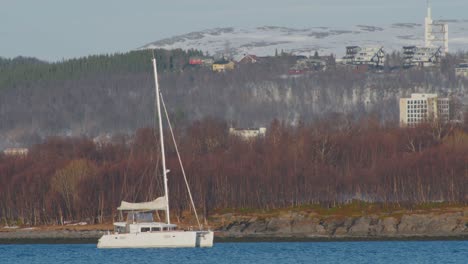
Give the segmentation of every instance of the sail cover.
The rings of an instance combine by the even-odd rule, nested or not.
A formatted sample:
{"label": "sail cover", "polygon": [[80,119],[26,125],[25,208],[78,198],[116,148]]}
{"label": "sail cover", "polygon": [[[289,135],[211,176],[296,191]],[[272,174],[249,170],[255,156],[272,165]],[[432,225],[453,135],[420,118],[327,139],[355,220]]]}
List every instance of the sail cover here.
{"label": "sail cover", "polygon": [[133,203],[122,201],[120,207],[116,208],[119,210],[125,210],[132,211],[130,210],[141,211],[145,211],[162,210],[166,210],[166,202],[165,197],[160,197],[150,202],[134,203]]}

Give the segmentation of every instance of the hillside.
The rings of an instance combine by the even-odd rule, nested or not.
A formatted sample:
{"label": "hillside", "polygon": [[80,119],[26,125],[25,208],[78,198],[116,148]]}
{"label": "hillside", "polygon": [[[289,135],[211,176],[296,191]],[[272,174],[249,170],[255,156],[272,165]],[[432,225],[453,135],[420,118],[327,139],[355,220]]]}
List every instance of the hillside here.
{"label": "hillside", "polygon": [[[291,124],[316,121],[324,118],[346,116],[351,119],[373,114],[381,122],[398,122],[398,98],[414,92],[433,92],[456,97],[461,102],[467,104],[468,80],[454,77],[454,65],[463,59],[462,55],[452,55],[446,58],[440,68],[414,69],[408,70],[400,69],[377,72],[358,73],[350,68],[331,66],[324,71],[298,76],[287,76],[288,69],[294,64],[294,57],[289,55],[273,57],[266,63],[239,66],[233,71],[222,74],[213,73],[209,68],[188,67],[187,63],[190,55],[200,55],[201,51],[157,50],[156,55],[159,65],[161,88],[174,121],[180,126],[185,126],[196,120],[210,116],[225,120],[234,127],[266,126],[275,118]],[[92,137],[100,135],[129,134],[141,127],[154,126],[154,86],[150,63],[151,53],[146,50],[121,54],[93,56],[56,63],[41,62],[33,59],[2,60],[0,72],[0,148],[37,143],[49,136],[77,136],[84,135]]]}
{"label": "hillside", "polygon": [[[384,46],[387,52],[401,51],[403,46],[416,45],[424,45],[424,25],[415,23],[396,23],[389,25],[362,25],[348,26],[336,28],[329,27],[292,28],[272,26],[267,26],[252,28],[215,28],[194,32],[156,41],[142,46],[141,48],[157,48],[172,49],[176,48],[187,49],[198,49],[213,55],[232,54],[236,59],[247,53],[262,56],[270,56],[281,50],[288,52],[310,56],[316,51],[322,54],[336,54],[339,58],[344,55],[346,46]],[[468,27],[468,20],[445,20],[449,24],[450,44],[450,50],[454,52],[467,50],[468,42],[466,31]]]}

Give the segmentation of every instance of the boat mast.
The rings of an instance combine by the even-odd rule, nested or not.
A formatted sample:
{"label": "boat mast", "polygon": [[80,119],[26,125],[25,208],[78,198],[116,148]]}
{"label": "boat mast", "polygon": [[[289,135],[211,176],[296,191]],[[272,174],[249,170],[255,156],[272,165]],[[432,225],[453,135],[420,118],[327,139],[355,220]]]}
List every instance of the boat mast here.
{"label": "boat mast", "polygon": [[160,93],[159,88],[157,68],[156,60],[154,57],[154,53],[153,55],[153,59],[152,59],[154,74],[155,85],[156,99],[156,104],[158,115],[159,128],[160,140],[161,151],[162,161],[163,172],[164,182],[164,188],[166,204],[166,214],[167,224],[170,224],[169,205],[168,193],[167,174],[165,158],[165,154],[163,134],[162,123],[162,119],[160,105]]}

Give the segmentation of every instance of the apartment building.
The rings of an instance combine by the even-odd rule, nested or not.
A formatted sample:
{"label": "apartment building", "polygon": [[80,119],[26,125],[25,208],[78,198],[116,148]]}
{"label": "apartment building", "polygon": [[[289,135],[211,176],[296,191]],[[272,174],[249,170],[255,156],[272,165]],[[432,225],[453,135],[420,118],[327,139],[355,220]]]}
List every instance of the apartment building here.
{"label": "apartment building", "polygon": [[445,123],[450,121],[450,102],[449,98],[439,98],[437,94],[414,93],[416,94],[411,94],[411,98],[400,98],[400,126],[412,126],[423,123],[430,122],[439,121]]}
{"label": "apartment building", "polygon": [[468,77],[468,63],[460,63],[455,69],[455,73],[457,77]]}
{"label": "apartment building", "polygon": [[435,65],[439,64],[443,53],[441,47],[428,47],[408,46],[404,46],[403,51],[404,67],[408,68],[416,66],[421,67],[435,66]]}
{"label": "apartment building", "polygon": [[349,65],[367,65],[377,67],[383,67],[385,60],[385,52],[382,46],[369,47],[351,46],[346,46],[346,55],[343,57],[342,62]]}

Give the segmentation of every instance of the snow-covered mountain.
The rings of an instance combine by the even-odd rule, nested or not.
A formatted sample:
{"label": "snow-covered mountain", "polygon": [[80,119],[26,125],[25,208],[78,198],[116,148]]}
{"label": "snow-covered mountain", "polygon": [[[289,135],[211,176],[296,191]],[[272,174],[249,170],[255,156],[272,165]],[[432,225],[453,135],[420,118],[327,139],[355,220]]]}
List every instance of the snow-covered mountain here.
{"label": "snow-covered mountain", "polygon": [[[235,57],[239,57],[246,53],[255,54],[260,56],[273,55],[275,50],[289,52],[296,54],[309,55],[317,51],[321,54],[328,54],[332,53],[341,56],[345,54],[345,46],[355,45],[368,46],[383,45],[387,52],[397,51],[406,45],[424,45],[424,29],[422,24],[408,23],[397,23],[392,25],[382,26],[359,25],[340,28],[322,27],[315,27],[300,29],[270,26],[243,29],[235,28],[217,28],[194,32],[161,40],[145,45],[141,48],[189,49],[193,48],[205,51],[212,55],[218,55],[229,53]],[[468,20],[445,20],[449,25],[449,51],[468,50]]]}

